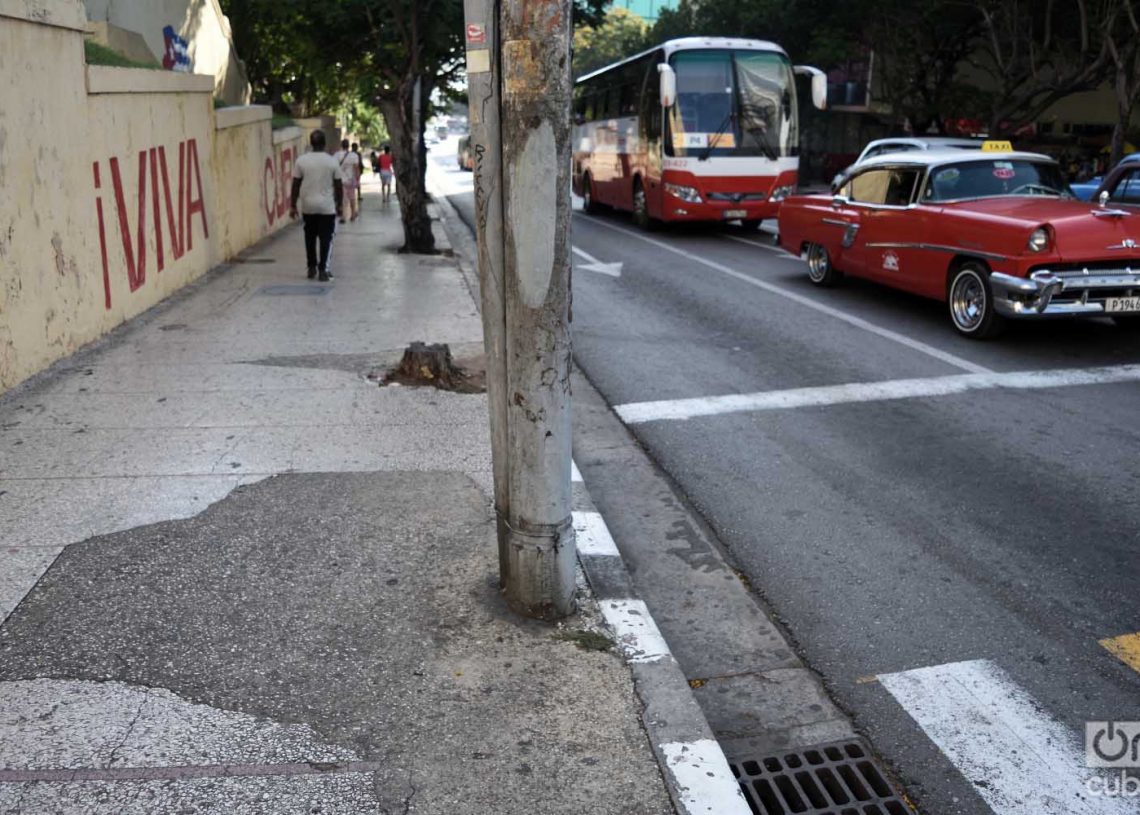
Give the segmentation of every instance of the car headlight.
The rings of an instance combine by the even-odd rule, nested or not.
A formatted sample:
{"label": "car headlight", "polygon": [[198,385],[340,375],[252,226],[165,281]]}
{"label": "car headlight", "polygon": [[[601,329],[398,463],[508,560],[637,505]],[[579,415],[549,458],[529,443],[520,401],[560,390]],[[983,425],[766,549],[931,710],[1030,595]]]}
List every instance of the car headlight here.
{"label": "car headlight", "polygon": [[668,193],[684,201],[691,203],[701,203],[702,200],[698,190],[693,187],[668,183],[664,183],[664,188]]}
{"label": "car headlight", "polygon": [[775,188],[772,192],[770,198],[771,201],[781,201],[785,198],[793,194],[794,190],[794,187],[790,185],[786,185]]}
{"label": "car headlight", "polygon": [[1028,246],[1029,251],[1037,253],[1045,251],[1050,246],[1050,237],[1049,230],[1045,227],[1039,227],[1033,231],[1029,239]]}

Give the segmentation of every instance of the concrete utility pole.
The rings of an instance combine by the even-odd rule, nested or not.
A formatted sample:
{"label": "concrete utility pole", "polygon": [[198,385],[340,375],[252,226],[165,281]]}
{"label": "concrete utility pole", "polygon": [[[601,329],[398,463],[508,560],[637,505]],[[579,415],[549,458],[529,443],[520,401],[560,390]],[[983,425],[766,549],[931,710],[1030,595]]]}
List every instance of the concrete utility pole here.
{"label": "concrete utility pole", "polygon": [[553,620],[573,612],[575,549],[570,510],[571,409],[569,308],[570,304],[570,0],[465,0],[470,133],[475,160],[475,193],[482,308],[486,347],[501,585],[513,610],[530,616]]}

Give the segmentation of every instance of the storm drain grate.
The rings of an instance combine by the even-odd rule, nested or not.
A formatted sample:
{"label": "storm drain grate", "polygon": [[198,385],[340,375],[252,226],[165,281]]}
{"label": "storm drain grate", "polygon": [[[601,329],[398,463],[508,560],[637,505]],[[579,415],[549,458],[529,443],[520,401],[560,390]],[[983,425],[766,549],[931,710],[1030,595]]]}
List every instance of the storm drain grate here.
{"label": "storm drain grate", "polygon": [[329,288],[314,285],[296,284],[265,285],[256,292],[258,295],[278,296],[322,296],[328,293]]}
{"label": "storm drain grate", "polygon": [[910,809],[894,791],[865,746],[857,741],[842,741],[810,748],[784,752],[758,759],[731,761],[731,768],[752,811],[759,815],[910,815]]}

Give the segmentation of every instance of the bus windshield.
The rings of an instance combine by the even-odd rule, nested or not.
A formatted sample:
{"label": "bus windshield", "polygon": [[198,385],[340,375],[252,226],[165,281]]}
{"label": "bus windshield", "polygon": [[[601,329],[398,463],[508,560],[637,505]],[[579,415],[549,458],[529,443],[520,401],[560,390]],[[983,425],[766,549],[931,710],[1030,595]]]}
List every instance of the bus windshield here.
{"label": "bus windshield", "polygon": [[762,156],[773,159],[798,155],[797,109],[793,71],[787,58],[779,52],[746,50],[694,50],[676,52],[671,60],[677,79],[677,99],[669,117],[670,136],[665,145],[667,155],[680,157],[739,156]]}

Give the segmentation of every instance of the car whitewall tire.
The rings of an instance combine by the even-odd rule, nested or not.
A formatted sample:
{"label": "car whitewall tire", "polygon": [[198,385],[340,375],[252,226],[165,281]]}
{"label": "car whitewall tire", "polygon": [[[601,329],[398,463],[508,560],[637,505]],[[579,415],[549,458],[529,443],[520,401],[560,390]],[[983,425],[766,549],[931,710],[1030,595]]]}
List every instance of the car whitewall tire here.
{"label": "car whitewall tire", "polygon": [[842,273],[835,269],[825,246],[813,242],[807,246],[807,260],[809,280],[815,285],[823,287],[830,287],[836,285],[842,277]]}
{"label": "car whitewall tire", "polygon": [[981,263],[974,261],[966,261],[954,271],[948,290],[947,303],[952,324],[960,334],[975,339],[983,339],[995,336],[1004,328],[1005,320],[996,313],[992,289],[989,283],[989,270]]}

